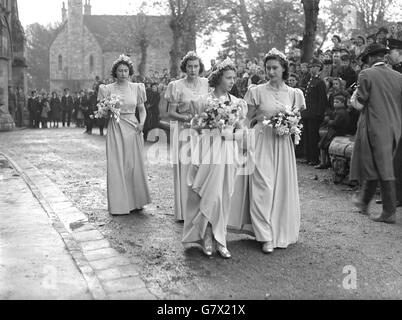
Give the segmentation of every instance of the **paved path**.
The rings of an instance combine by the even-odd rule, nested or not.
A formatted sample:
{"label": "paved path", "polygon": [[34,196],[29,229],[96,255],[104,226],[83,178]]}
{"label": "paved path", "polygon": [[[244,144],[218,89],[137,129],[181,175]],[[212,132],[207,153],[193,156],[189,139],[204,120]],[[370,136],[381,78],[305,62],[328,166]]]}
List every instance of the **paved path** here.
{"label": "paved path", "polygon": [[88,221],[87,217],[74,207],[54,183],[24,159],[13,154],[0,154],[0,299],[75,299],[79,300],[90,299],[147,299],[151,300],[156,298],[146,286],[133,259],[127,259],[111,248],[108,241]]}
{"label": "paved path", "polygon": [[[183,225],[174,221],[174,191],[171,165],[159,159],[164,157],[155,152],[155,144],[147,143],[147,173],[153,204],[147,206],[143,212],[120,217],[110,216],[107,210],[107,191],[105,137],[100,137],[97,130],[90,136],[83,134],[81,128],[13,131],[0,134],[0,150],[9,154],[38,187],[46,200],[51,201],[48,207],[41,197],[39,198],[46,208],[51,206],[60,219],[62,225],[75,242],[74,233],[94,226],[110,243],[99,240],[77,244],[79,251],[69,250],[74,259],[80,251],[105,292],[109,290],[112,283],[117,286],[119,280],[104,285],[106,275],[114,279],[121,277],[120,271],[113,270],[114,266],[101,272],[91,265],[91,260],[84,255],[91,245],[111,246],[122,256],[129,260],[150,292],[160,299],[230,299],[392,299],[402,299],[402,208],[398,209],[397,221],[395,225],[376,223],[356,212],[352,204],[353,190],[343,185],[333,185],[331,170],[316,170],[309,166],[298,164],[298,171],[301,211],[301,226],[299,242],[285,250],[277,250],[271,255],[262,254],[259,244],[251,237],[239,235],[229,235],[228,243],[233,259],[225,260],[217,256],[206,258],[199,249],[183,250],[181,242]],[[118,292],[115,297],[123,294],[129,297],[136,297],[135,290],[128,288],[115,288]],[[40,186],[50,179],[59,189],[53,194]],[[382,207],[373,203],[370,211],[379,213]],[[160,143],[161,151],[168,150],[166,144]],[[33,165],[41,171],[36,179],[37,170],[29,165]],[[82,216],[75,208],[86,214],[81,222]],[[68,209],[72,202],[75,209]],[[61,211],[67,205],[66,214]],[[30,162],[26,166],[23,158]]]}

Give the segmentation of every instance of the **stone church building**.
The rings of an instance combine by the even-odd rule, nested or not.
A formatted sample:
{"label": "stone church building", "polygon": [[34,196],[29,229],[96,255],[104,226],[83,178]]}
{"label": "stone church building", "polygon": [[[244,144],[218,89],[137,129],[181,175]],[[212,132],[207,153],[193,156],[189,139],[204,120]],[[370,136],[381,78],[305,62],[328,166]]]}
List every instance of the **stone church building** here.
{"label": "stone church building", "polygon": [[62,14],[62,23],[50,47],[50,90],[61,90],[67,87],[74,91],[92,87],[95,77],[99,75],[100,79],[110,78],[112,62],[123,53],[130,55],[137,69],[134,74],[138,75],[140,70],[145,74],[150,71],[157,71],[161,74],[164,68],[169,69],[170,61],[170,52],[173,39],[173,35],[169,26],[170,16],[147,16],[143,14],[133,15],[91,15],[91,0],[86,0],[84,4],[82,0],[68,0],[67,9],[63,1]]}
{"label": "stone church building", "polygon": [[14,91],[17,89],[21,90],[25,95],[27,86],[26,59],[25,54],[26,42],[24,30],[19,19],[18,8],[18,4],[17,0],[0,0],[0,88],[0,131],[10,130],[14,128],[14,120],[9,111],[9,102],[13,97],[9,95],[11,87]]}

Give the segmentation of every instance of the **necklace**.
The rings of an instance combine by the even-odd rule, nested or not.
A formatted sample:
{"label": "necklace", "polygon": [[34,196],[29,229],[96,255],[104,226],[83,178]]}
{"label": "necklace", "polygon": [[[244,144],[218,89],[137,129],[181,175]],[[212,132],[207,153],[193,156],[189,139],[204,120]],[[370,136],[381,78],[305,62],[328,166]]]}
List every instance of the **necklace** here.
{"label": "necklace", "polygon": [[277,88],[273,86],[272,86],[271,82],[268,82],[268,86],[272,89],[276,91],[278,91],[283,87],[283,83]]}
{"label": "necklace", "polygon": [[124,85],[124,83],[120,84],[117,82],[116,81],[115,85],[119,90],[123,90],[129,87],[129,83],[127,81]]}
{"label": "necklace", "polygon": [[225,93],[225,95],[220,97],[217,96],[215,92],[216,91],[212,92],[212,94],[216,99],[221,100],[223,96],[225,99],[226,100],[230,100],[230,95],[229,97],[228,93]]}
{"label": "necklace", "polygon": [[199,84],[200,81],[198,77],[197,78],[193,83],[194,84],[190,84],[193,82],[188,81],[187,77],[185,80],[185,85],[186,87],[194,92],[196,92],[198,88]]}

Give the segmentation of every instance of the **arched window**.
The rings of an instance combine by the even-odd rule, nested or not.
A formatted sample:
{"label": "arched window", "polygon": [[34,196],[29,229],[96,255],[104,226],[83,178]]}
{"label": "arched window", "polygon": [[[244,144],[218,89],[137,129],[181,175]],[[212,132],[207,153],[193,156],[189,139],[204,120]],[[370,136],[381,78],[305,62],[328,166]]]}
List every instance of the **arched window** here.
{"label": "arched window", "polygon": [[62,55],[59,55],[58,58],[58,70],[61,71],[62,71],[63,67],[63,60]]}
{"label": "arched window", "polygon": [[93,55],[90,55],[89,60],[90,71],[92,72],[94,69],[94,59]]}

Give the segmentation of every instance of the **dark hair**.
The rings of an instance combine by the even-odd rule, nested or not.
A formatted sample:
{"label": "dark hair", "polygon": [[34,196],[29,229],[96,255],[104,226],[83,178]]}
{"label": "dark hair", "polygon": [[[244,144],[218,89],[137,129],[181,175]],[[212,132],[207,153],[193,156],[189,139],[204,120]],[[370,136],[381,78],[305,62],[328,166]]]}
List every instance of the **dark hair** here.
{"label": "dark hair", "polygon": [[339,43],[341,43],[341,38],[337,35],[333,35],[332,39],[333,38],[335,38],[333,37],[337,38]]}
{"label": "dark hair", "polygon": [[258,75],[253,75],[250,80],[251,80],[251,83],[254,84],[260,84],[258,83],[262,80],[261,79]]}
{"label": "dark hair", "polygon": [[299,76],[298,75],[294,73],[290,73],[288,77],[288,79],[291,77],[295,78],[297,82],[298,80],[299,82]]}
{"label": "dark hair", "polygon": [[341,58],[342,61],[351,61],[351,57],[350,56],[346,54],[347,55],[342,55]]}
{"label": "dark hair", "polygon": [[180,67],[180,70],[184,73],[188,72],[187,71],[187,65],[188,61],[193,61],[198,60],[200,65],[199,75],[200,74],[201,74],[205,71],[205,67],[201,59],[197,57],[193,56],[190,56],[182,60]]}
{"label": "dark hair", "polygon": [[222,78],[225,71],[229,71],[231,70],[235,72],[235,73],[237,72],[235,67],[230,65],[227,65],[225,68],[212,72],[208,78],[209,86],[213,88],[216,88],[220,83]]}
{"label": "dark hair", "polygon": [[385,56],[385,53],[383,52],[379,52],[377,53],[368,55],[366,59],[367,62],[368,60],[368,58],[371,57],[375,59],[382,60],[384,60]]}
{"label": "dark hair", "polygon": [[134,69],[133,65],[129,65],[131,64],[127,62],[122,60],[117,63],[113,65],[111,72],[111,74],[113,78],[117,78],[117,70],[119,66],[123,64],[124,65],[128,67],[129,71],[129,76],[135,75],[134,74]]}
{"label": "dark hair", "polygon": [[289,65],[288,61],[287,61],[279,56],[280,55],[276,55],[272,54],[273,55],[267,55],[264,59],[264,68],[266,71],[267,62],[270,60],[274,60],[278,61],[284,70],[283,75],[283,80],[287,80],[289,76]]}

